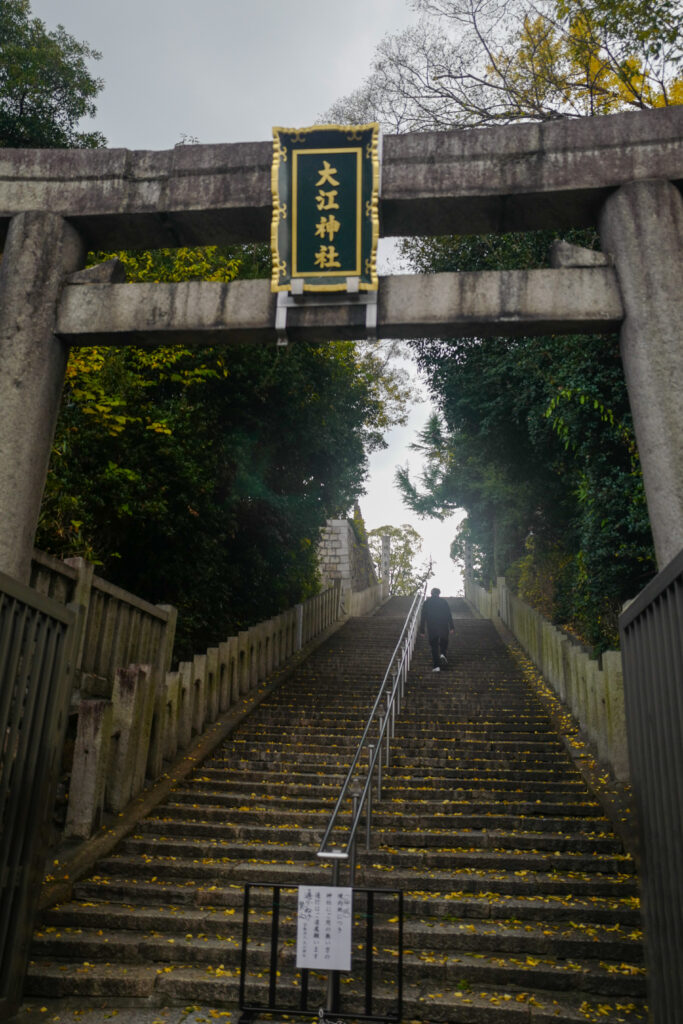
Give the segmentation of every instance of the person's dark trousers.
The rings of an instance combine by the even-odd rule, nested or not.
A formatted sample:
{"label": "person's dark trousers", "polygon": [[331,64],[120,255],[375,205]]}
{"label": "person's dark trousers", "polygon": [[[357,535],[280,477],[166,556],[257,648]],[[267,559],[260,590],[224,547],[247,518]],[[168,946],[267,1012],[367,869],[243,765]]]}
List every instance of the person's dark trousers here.
{"label": "person's dark trousers", "polygon": [[449,638],[448,633],[438,635],[429,637],[429,639],[432,655],[433,667],[440,667],[440,656],[443,655],[445,656],[447,652]]}

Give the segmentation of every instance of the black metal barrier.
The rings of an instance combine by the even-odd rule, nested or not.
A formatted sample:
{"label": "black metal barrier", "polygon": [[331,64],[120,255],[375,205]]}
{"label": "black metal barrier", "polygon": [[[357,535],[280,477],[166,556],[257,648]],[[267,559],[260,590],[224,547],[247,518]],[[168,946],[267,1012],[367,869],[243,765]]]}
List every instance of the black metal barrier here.
{"label": "black metal barrier", "polygon": [[33,925],[47,851],[49,818],[55,795],[67,719],[71,685],[70,658],[76,613],[0,573],[0,1021],[14,1015],[19,1007]]}
{"label": "black metal barrier", "polygon": [[244,893],[239,999],[240,1024],[244,1024],[265,1012],[314,1017],[326,1022],[332,1015],[340,1020],[352,1019],[385,1024],[399,1024],[402,1014],[403,934],[403,893],[399,890],[354,888],[352,919],[352,966],[349,972],[296,968],[296,953],[298,886],[247,882]]}
{"label": "black metal barrier", "polygon": [[648,1001],[653,1020],[660,1024],[679,1024],[683,1017],[683,802],[680,791],[683,784],[683,550],[650,583],[620,616],[625,700],[631,777],[640,825],[642,852],[641,869],[646,956],[648,971]]}

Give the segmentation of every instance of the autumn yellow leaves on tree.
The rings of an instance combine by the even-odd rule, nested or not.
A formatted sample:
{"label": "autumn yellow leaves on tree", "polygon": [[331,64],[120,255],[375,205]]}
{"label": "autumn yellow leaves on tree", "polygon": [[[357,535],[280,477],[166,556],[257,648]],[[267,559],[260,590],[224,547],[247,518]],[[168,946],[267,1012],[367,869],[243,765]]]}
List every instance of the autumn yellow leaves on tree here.
{"label": "autumn yellow leaves on tree", "polygon": [[499,0],[414,0],[413,6],[422,16],[416,25],[400,33],[387,36],[377,48],[372,69],[361,88],[335,104],[327,114],[332,120],[381,120],[388,130],[400,132],[468,127],[613,113],[618,110],[648,108],[683,102],[683,80],[681,76],[680,3],[673,0]]}
{"label": "autumn yellow leaves on tree", "polygon": [[[210,378],[227,375],[224,349],[191,348],[181,345],[150,348],[135,347],[124,354],[97,346],[71,349],[66,374],[66,399],[78,404],[83,414],[99,424],[111,435],[120,434],[131,422],[142,423],[146,429],[158,433],[171,433],[169,421],[152,417],[144,399],[145,392],[151,385],[165,380],[184,389],[190,388]],[[239,274],[247,250],[228,250],[212,246],[144,251],[123,251],[90,254],[90,265],[115,258],[123,265],[128,280],[134,282],[178,282],[194,280],[230,282]]]}
{"label": "autumn yellow leaves on tree", "polygon": [[540,117],[605,115],[624,109],[645,109],[683,102],[683,79],[666,68],[667,61],[643,51],[638,53],[631,49],[632,41],[609,36],[605,22],[592,5],[579,0],[559,3],[544,13],[533,8],[526,12],[514,43],[497,51],[491,49],[486,78],[492,87],[499,86],[504,89],[512,112],[516,106],[521,117],[526,118],[531,113]]}

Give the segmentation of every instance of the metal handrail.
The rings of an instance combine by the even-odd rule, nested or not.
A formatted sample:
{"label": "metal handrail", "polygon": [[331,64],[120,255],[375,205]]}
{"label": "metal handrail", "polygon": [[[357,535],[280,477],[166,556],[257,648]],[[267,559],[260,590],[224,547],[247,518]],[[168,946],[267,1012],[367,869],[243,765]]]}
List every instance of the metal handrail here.
{"label": "metal handrail", "polygon": [[[395,732],[396,717],[400,712],[411,659],[415,645],[421,609],[426,590],[426,580],[421,593],[416,592],[396,646],[390,660],[357,748],[317,852],[319,858],[333,860],[333,884],[338,884],[340,861],[350,862],[351,886],[354,880],[356,835],[363,811],[366,806],[366,851],[370,849],[373,779],[376,772],[377,800],[381,799],[382,767],[390,767],[390,744]],[[345,847],[327,848],[343,805],[350,794],[352,801],[352,816]],[[362,790],[349,793],[357,773],[366,744],[369,752],[366,777]],[[371,731],[375,722],[377,726],[376,743],[368,743]]]}

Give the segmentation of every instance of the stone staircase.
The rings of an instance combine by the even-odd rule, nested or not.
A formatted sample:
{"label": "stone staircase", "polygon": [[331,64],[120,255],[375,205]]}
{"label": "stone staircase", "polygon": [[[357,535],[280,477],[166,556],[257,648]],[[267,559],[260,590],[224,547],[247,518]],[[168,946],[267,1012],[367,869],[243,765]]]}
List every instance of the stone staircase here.
{"label": "stone staircase", "polygon": [[[418,643],[381,803],[374,810],[372,851],[362,852],[355,886],[404,890],[403,1018],[407,1020],[468,1022],[635,1021],[646,1020],[638,887],[633,864],[583,782],[522,671],[489,622],[472,618],[464,602],[451,600],[457,620],[449,670],[432,674],[425,641]],[[308,659],[284,687],[274,692],[210,759],[98,867],[96,874],[75,884],[73,902],[47,910],[34,940],[26,994],[161,1006],[196,1004],[236,1010],[244,882],[283,884],[277,980],[280,1005],[292,1005],[301,979],[294,964],[296,884],[330,884],[330,870],[314,854],[402,624],[406,603],[394,598],[372,617],[351,620]],[[376,949],[374,1014],[396,1011],[396,919],[380,912],[371,941]],[[250,917],[249,992],[261,1001],[267,998],[270,934],[269,891],[255,888]],[[341,985],[343,1011],[361,1013],[365,932],[354,930],[354,969]],[[310,971],[310,992],[322,1002],[325,978]]]}

